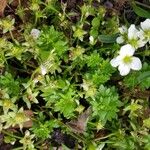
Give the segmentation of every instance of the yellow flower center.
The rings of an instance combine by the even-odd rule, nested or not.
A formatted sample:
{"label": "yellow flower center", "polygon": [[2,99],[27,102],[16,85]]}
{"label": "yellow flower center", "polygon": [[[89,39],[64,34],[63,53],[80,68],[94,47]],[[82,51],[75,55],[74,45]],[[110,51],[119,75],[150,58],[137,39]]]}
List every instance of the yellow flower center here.
{"label": "yellow flower center", "polygon": [[127,64],[132,62],[132,56],[126,56],[123,58],[123,62]]}
{"label": "yellow flower center", "polygon": [[26,117],[25,114],[21,113],[17,113],[15,117],[15,119],[17,123],[21,123],[26,121]]}
{"label": "yellow flower center", "polygon": [[9,100],[4,100],[3,105],[5,108],[11,108],[12,106],[12,102]]}
{"label": "yellow flower center", "polygon": [[148,31],[145,31],[145,36],[146,38],[150,38],[150,30],[146,30]]}
{"label": "yellow flower center", "polygon": [[129,40],[129,43],[134,47],[136,47],[138,44],[138,40],[136,39],[131,39],[133,40]]}
{"label": "yellow flower center", "polygon": [[12,26],[12,25],[11,21],[7,20],[3,20],[3,28],[8,29],[6,30],[11,30]]}

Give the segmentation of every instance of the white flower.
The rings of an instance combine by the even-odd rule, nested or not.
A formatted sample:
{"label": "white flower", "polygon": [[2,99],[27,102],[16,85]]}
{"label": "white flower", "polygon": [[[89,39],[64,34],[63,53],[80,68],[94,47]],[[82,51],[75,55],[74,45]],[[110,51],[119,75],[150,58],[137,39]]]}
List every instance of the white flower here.
{"label": "white flower", "polygon": [[133,24],[129,27],[128,32],[128,43],[130,44],[136,49],[144,46],[146,43],[143,39],[144,38],[140,38],[139,36],[140,32],[139,34],[140,31],[136,29],[135,25]]}
{"label": "white flower", "polygon": [[45,66],[41,65],[40,70],[41,68],[41,74],[44,75],[47,73],[47,70]]}
{"label": "white flower", "polygon": [[139,70],[143,67],[142,66],[141,62],[139,58],[133,56],[134,52],[135,52],[135,48],[133,47],[129,44],[122,46],[119,53],[119,56],[118,56],[110,61],[111,65],[114,67],[118,67],[118,69],[120,73],[120,75],[124,76],[128,74],[132,68],[132,70]]}
{"label": "white flower", "polygon": [[126,26],[123,26],[118,29],[121,34],[121,36],[119,36],[116,40],[117,43],[120,44],[124,42],[125,40],[125,35],[127,34],[127,30]]}
{"label": "white flower", "polygon": [[[35,84],[42,80],[42,76],[40,75],[39,75],[33,79],[33,81]],[[42,72],[42,71],[41,70],[41,72]]]}
{"label": "white flower", "polygon": [[127,27],[125,26],[123,26],[119,28],[120,33],[123,34],[127,33]]}
{"label": "white flower", "polygon": [[150,29],[150,19],[147,19],[143,22],[141,22],[141,27],[143,30],[144,31],[149,31]]}
{"label": "white flower", "polygon": [[138,34],[139,30],[137,30],[134,24],[131,24],[128,30],[128,39],[138,39]]}
{"label": "white flower", "polygon": [[37,39],[40,35],[40,30],[36,29],[32,29],[31,32],[31,36],[35,39]]}
{"label": "white flower", "polygon": [[92,36],[90,36],[89,39],[91,45],[94,45],[95,41],[94,43],[94,37]]}
{"label": "white flower", "polygon": [[116,42],[119,44],[123,43],[125,41],[123,36],[119,36],[118,38],[117,36]]}
{"label": "white flower", "polygon": [[120,27],[119,30],[121,34],[121,36],[119,36],[116,40],[117,43],[120,44],[124,43],[124,42],[129,44],[133,46],[135,49],[145,46],[146,42],[143,37],[143,33],[145,32],[141,31],[137,30],[137,29],[134,24],[131,24],[128,30],[125,26]]}
{"label": "white flower", "polygon": [[141,29],[143,30],[140,30],[140,34],[139,35],[142,39],[142,36],[145,41],[150,43],[150,19],[146,19],[143,23],[142,21],[140,25],[141,25]]}

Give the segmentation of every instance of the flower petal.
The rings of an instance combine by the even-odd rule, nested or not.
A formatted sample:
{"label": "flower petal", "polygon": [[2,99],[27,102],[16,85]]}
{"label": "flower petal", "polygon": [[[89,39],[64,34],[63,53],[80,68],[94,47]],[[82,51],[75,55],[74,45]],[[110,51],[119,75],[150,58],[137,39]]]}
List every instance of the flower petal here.
{"label": "flower petal", "polygon": [[132,56],[134,54],[135,50],[136,49],[129,44],[125,44],[127,45],[122,46],[119,53],[121,56],[127,56],[125,55]]}
{"label": "flower petal", "polygon": [[116,67],[120,64],[121,60],[120,56],[116,56],[118,57],[112,59],[110,62],[110,64],[114,67]]}
{"label": "flower petal", "polygon": [[128,32],[128,39],[137,39],[138,37],[138,32],[139,32],[136,28],[134,24],[133,24],[129,27]]}
{"label": "flower petal", "polygon": [[148,30],[150,30],[150,19],[146,19],[143,23],[142,21],[141,24],[140,24],[142,29],[145,31]]}
{"label": "flower petal", "polygon": [[148,42],[146,40],[140,39],[137,43],[137,47],[135,48],[139,48],[145,46],[145,44]]}
{"label": "flower petal", "polygon": [[121,37],[117,37],[116,41],[119,45],[120,44],[124,42],[124,40],[123,36],[119,36]]}
{"label": "flower petal", "polygon": [[130,64],[130,68],[134,70],[140,70],[142,68],[142,64],[139,58],[135,57],[132,57],[132,63]]}
{"label": "flower petal", "polygon": [[138,33],[138,37],[141,39],[144,39],[144,32],[141,28]]}
{"label": "flower petal", "polygon": [[37,39],[40,35],[41,31],[37,29],[32,29],[31,32],[32,37],[35,39]]}
{"label": "flower petal", "polygon": [[123,76],[127,75],[130,71],[130,66],[124,64],[120,64],[122,65],[119,65],[118,69],[120,73],[121,76]]}
{"label": "flower petal", "polygon": [[125,26],[121,26],[123,27],[119,27],[119,30],[121,34],[123,34],[127,33],[127,27]]}
{"label": "flower petal", "polygon": [[45,66],[41,65],[41,74],[44,75],[47,73],[47,70]]}

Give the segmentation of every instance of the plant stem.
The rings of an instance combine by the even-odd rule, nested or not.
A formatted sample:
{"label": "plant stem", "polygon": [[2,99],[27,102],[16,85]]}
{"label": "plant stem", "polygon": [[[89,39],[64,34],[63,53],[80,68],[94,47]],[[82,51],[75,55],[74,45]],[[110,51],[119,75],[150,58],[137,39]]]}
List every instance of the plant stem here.
{"label": "plant stem", "polygon": [[109,135],[95,139],[95,141],[99,141],[100,140],[105,139],[114,135],[116,134],[109,134]]}
{"label": "plant stem", "polygon": [[150,6],[147,5],[137,1],[134,2],[139,5],[140,5],[149,9],[150,9]]}
{"label": "plant stem", "polygon": [[23,150],[23,147],[17,147],[19,148],[15,148],[12,150]]}
{"label": "plant stem", "polygon": [[23,139],[21,137],[14,135],[10,133],[5,130],[0,131],[4,134],[5,134],[14,138],[21,139]]}
{"label": "plant stem", "polygon": [[13,35],[12,31],[10,30],[9,32],[11,36],[11,38],[15,44],[18,44]]}

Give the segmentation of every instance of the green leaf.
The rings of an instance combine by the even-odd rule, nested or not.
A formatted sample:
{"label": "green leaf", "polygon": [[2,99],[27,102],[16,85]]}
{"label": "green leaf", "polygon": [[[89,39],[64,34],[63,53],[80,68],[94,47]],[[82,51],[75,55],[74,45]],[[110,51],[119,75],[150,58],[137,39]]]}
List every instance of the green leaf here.
{"label": "green leaf", "polygon": [[73,117],[74,116],[74,112],[76,107],[76,104],[74,94],[75,94],[73,90],[72,89],[68,89],[67,93],[63,94],[60,94],[61,98],[60,101],[55,104],[55,111],[61,111],[59,112],[63,113],[64,117],[69,118]]}
{"label": "green leaf", "polygon": [[132,5],[134,11],[138,16],[146,18],[150,18],[150,11],[148,11],[140,7],[135,4]]}
{"label": "green leaf", "polygon": [[13,74],[8,73],[7,72],[4,76],[0,76],[0,88],[4,89],[7,88],[8,90],[8,94],[10,94],[12,96],[18,96],[20,91],[20,86],[18,81],[16,79],[15,81],[12,75]]}
{"label": "green leaf", "polygon": [[101,85],[98,91],[98,93],[97,93],[94,101],[92,100],[88,101],[91,103],[93,111],[93,117],[95,117],[99,123],[100,121],[104,126],[105,124],[109,119],[110,122],[113,118],[117,118],[117,112],[120,110],[118,109],[121,105],[121,102],[119,100],[118,95],[113,87],[111,88],[103,87],[105,86]]}
{"label": "green leaf", "polygon": [[143,73],[139,75],[137,79],[139,83],[146,79],[146,78],[150,77],[150,71],[145,71],[147,72],[143,72]]}
{"label": "green leaf", "polygon": [[150,129],[150,118],[143,120],[143,125],[148,128]]}
{"label": "green leaf", "polygon": [[100,23],[100,18],[99,17],[95,17],[92,21],[92,26],[95,28],[99,27]]}
{"label": "green leaf", "polygon": [[147,89],[150,87],[150,70],[149,72],[150,68],[149,65],[145,62],[143,65],[142,69],[138,72],[133,72],[133,73],[128,75],[128,76],[124,78],[124,84],[126,87],[133,88],[137,86],[139,86],[142,90]]}
{"label": "green leaf", "polygon": [[103,43],[115,43],[116,41],[117,36],[118,38],[118,34],[113,34],[115,35],[100,35],[98,36],[99,40]]}
{"label": "green leaf", "polygon": [[49,137],[51,132],[53,131],[53,128],[57,128],[58,126],[58,124],[56,120],[48,120],[50,121],[46,121],[43,123],[39,122],[34,124],[33,125],[32,129],[35,135],[40,138],[43,139],[45,139]]}
{"label": "green leaf", "polygon": [[[96,55],[92,55],[88,57],[88,61],[87,64],[90,68],[90,71],[85,74],[86,77],[84,78],[88,80],[92,80],[92,81],[95,85],[99,85],[98,86],[107,82],[110,78],[110,77],[114,71],[114,70],[111,66],[109,61],[108,60],[104,60],[100,57],[95,58]],[[95,67],[94,64],[94,59],[95,61]],[[99,63],[98,61],[99,58]]]}
{"label": "green leaf", "polygon": [[38,42],[39,54],[41,59],[44,60],[48,58],[51,51],[54,50],[54,51],[57,55],[57,56],[61,57],[65,56],[63,55],[68,49],[68,48],[66,40],[63,33],[61,32],[57,32],[59,31],[55,30],[54,26],[49,26],[51,27],[47,27],[43,28],[43,30],[39,38],[37,44]]}
{"label": "green leaf", "polygon": [[75,102],[71,99],[60,99],[60,101],[56,103],[55,107],[55,111],[61,111],[59,112],[63,113],[64,117],[69,118],[73,117],[74,115],[74,111],[76,107],[76,106]]}
{"label": "green leaf", "polygon": [[142,139],[143,144],[144,142],[144,146],[145,150],[150,150],[150,134],[147,134],[149,135],[145,135]]}
{"label": "green leaf", "polygon": [[100,23],[101,21],[99,17],[95,17],[92,21],[92,26],[90,31],[90,35],[94,37],[95,38],[98,36]]}

